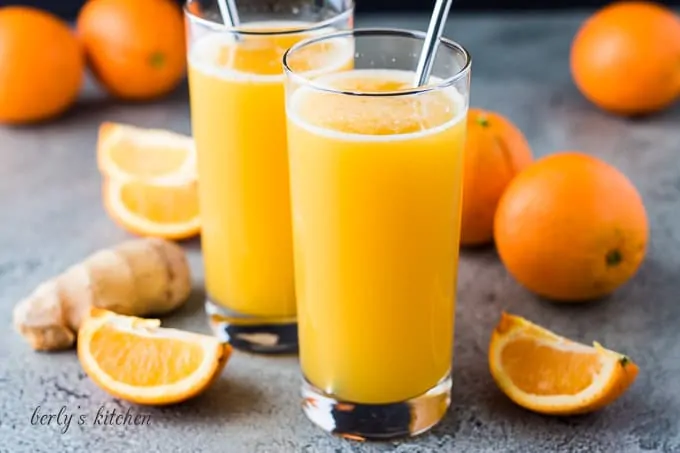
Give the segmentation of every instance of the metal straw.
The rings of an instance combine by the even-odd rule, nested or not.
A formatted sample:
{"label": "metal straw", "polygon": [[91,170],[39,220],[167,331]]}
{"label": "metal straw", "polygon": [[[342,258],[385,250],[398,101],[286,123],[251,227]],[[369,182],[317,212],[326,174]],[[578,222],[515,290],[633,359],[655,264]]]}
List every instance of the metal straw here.
{"label": "metal straw", "polygon": [[239,26],[240,22],[236,5],[234,0],[217,0],[221,17],[225,26],[233,28]]}
{"label": "metal straw", "polygon": [[443,32],[452,2],[452,0],[437,0],[435,4],[419,60],[416,72],[415,86],[419,87],[425,85],[430,77],[437,51],[439,42]]}

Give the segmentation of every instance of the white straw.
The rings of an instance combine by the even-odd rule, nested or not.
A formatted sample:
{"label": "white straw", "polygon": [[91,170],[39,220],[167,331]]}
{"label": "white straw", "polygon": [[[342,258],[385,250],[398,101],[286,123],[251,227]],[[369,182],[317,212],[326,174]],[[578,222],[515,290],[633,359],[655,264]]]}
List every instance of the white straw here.
{"label": "white straw", "polygon": [[217,0],[221,17],[225,26],[230,27],[238,27],[240,22],[236,5],[234,0]]}
{"label": "white straw", "polygon": [[419,60],[416,72],[415,82],[415,86],[418,87],[425,85],[430,77],[437,51],[439,42],[443,32],[452,2],[452,0],[437,0],[435,4]]}

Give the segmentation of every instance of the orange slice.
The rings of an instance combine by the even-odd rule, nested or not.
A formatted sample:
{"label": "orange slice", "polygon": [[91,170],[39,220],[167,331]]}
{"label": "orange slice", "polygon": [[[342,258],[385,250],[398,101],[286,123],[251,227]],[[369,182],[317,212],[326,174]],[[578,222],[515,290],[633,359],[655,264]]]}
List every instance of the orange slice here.
{"label": "orange slice", "polygon": [[598,342],[591,347],[559,336],[520,317],[504,313],[494,331],[490,343],[488,359],[491,373],[498,386],[509,398],[522,407],[540,413],[554,415],[570,415],[591,412],[602,408],[620,397],[634,381],[638,373],[638,367],[626,356],[604,348]]}
{"label": "orange slice", "polygon": [[98,165],[101,173],[108,178],[120,180],[134,178],[149,180],[173,181],[190,179],[196,177],[195,162],[195,152],[192,138],[178,133],[159,129],[145,129],[119,123],[105,122],[100,125],[97,149]]}
{"label": "orange slice", "polygon": [[111,218],[123,228],[135,234],[143,236],[150,236],[173,240],[185,239],[196,235],[200,232],[201,224],[199,214],[197,187],[197,180],[191,180],[184,183],[173,185],[169,184],[149,183],[138,180],[122,180],[110,179],[104,181],[103,190],[104,207]]}
{"label": "orange slice", "polygon": [[214,337],[173,329],[161,328],[159,320],[118,315],[105,310],[93,309],[90,317],[84,321],[79,330],[78,339],[78,358],[87,375],[101,388],[114,396],[137,404],[154,405],[174,404],[192,398],[205,390],[219,377],[231,354],[232,348],[229,344],[220,342]]}
{"label": "orange slice", "polygon": [[139,235],[179,240],[197,235],[200,231],[197,188],[196,163],[193,141],[190,137],[161,129],[144,129],[128,125],[107,122],[100,125],[98,145],[98,163],[100,171],[104,177],[103,200],[106,211],[124,229]]}

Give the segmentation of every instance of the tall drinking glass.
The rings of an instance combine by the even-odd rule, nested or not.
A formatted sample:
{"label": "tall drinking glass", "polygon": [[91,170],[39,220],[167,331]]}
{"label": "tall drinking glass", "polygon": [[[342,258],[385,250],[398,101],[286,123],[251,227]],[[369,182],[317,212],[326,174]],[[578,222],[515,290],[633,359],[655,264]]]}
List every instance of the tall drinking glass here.
{"label": "tall drinking glass", "polygon": [[[185,8],[188,33],[188,54],[192,128],[197,152],[200,208],[202,221],[202,243],[207,295],[206,309],[216,333],[237,347],[258,352],[284,352],[297,350],[296,302],[294,280],[284,89],[282,57],[286,50],[301,39],[351,27],[353,19],[353,0],[236,0],[240,25],[234,29],[223,25],[217,0],[189,0]],[[337,59],[338,69],[351,62],[351,53]],[[314,55],[306,55],[311,64]]]}
{"label": "tall drinking glass", "polygon": [[[302,405],[308,417],[327,431],[353,438],[384,438],[422,433],[438,423],[450,404],[455,299],[461,213],[463,153],[469,90],[470,58],[464,47],[443,38],[440,42],[432,76],[426,87],[413,88],[416,67],[425,35],[419,32],[389,29],[359,29],[306,40],[293,46],[284,56],[294,244],[301,368],[304,376]],[[332,66],[337,57],[331,50],[347,47],[349,41],[355,49],[353,69],[322,75],[319,69]],[[306,65],[305,54],[317,54],[313,69]]]}

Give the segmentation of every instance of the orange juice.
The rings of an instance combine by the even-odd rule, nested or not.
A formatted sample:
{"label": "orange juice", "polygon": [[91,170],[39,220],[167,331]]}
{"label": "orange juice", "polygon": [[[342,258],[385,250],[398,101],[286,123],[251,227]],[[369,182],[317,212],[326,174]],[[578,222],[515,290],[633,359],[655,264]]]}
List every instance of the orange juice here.
{"label": "orange juice", "polygon": [[[310,35],[303,33],[284,35],[239,35],[237,40],[227,33],[212,32],[197,38],[189,52],[189,76],[193,133],[198,153],[199,186],[206,287],[210,301],[245,315],[283,319],[294,317],[296,313],[285,118],[282,55],[292,44]],[[243,25],[242,29],[263,32],[281,32],[306,25],[292,22],[263,22]]]}
{"label": "orange juice", "polygon": [[[458,256],[466,105],[464,99],[453,87],[412,96],[366,97],[319,91],[303,86],[289,93],[288,137],[292,196],[300,355],[303,374],[312,385],[336,398],[354,403],[377,404],[400,402],[423,394],[449,375],[452,359],[455,295]],[[414,73],[394,70],[356,70],[317,78],[313,83],[339,89],[366,92],[383,92],[401,89],[412,83]]]}

